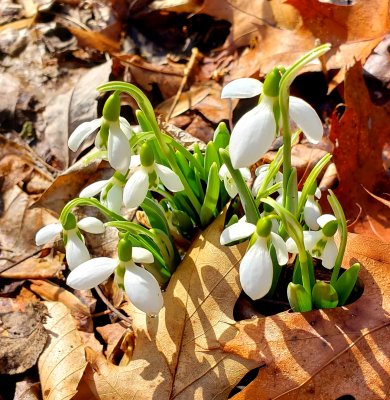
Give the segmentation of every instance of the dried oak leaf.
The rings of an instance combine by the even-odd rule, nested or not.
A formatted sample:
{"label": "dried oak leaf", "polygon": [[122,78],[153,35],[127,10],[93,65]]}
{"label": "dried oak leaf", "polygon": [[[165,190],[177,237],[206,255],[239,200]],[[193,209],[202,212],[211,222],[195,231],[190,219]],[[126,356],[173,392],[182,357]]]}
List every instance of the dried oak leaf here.
{"label": "dried oak leaf", "polygon": [[[379,197],[386,193],[390,193],[390,180],[383,165],[382,154],[384,148],[389,141],[390,134],[389,119],[390,105],[377,106],[372,103],[363,78],[362,64],[358,63],[348,71],[346,76],[344,93],[346,110],[340,119],[335,111],[331,121],[330,139],[336,144],[333,153],[333,159],[337,168],[340,184],[335,192],[343,205],[347,218],[355,222],[349,229],[357,233],[365,233],[378,236],[383,240],[390,240],[388,226],[390,218],[390,209],[372,198],[365,189]],[[362,211],[359,215],[359,207]]]}
{"label": "dried oak leaf", "polygon": [[47,320],[45,324],[50,340],[43,352],[38,361],[38,366],[43,398],[45,400],[62,400],[71,399],[77,392],[77,387],[80,381],[86,366],[85,353],[83,345],[74,320],[71,315],[69,309],[61,303],[57,302],[44,302],[47,308],[48,312]]}
{"label": "dried oak leaf", "polygon": [[233,308],[240,291],[237,267],[244,247],[234,247],[220,251],[219,239],[223,226],[224,214],[194,242],[190,251],[173,276],[164,295],[165,307],[156,318],[150,318],[130,307],[129,312],[134,321],[135,346],[132,359],[127,366],[121,367],[109,363],[103,355],[93,351],[87,351],[87,358],[91,368],[87,368],[82,382],[88,385],[94,396],[98,398],[123,399],[212,399],[226,399],[231,390],[248,370],[254,367],[256,363],[225,354],[220,349],[219,340],[227,341],[235,336]]}
{"label": "dried oak leaf", "polygon": [[364,292],[356,302],[336,309],[320,310],[303,313],[293,313],[285,312],[270,317],[237,323],[238,335],[232,340],[220,343],[222,350],[228,354],[238,355],[246,359],[256,361],[261,367],[257,377],[239,393],[232,398],[236,400],[243,399],[334,399],[344,395],[349,395],[356,399],[384,399],[388,394],[390,382],[390,346],[388,338],[390,327],[389,313],[390,309],[390,245],[366,236],[352,234],[349,239],[343,265],[348,265],[358,260],[363,265],[359,276],[364,284]]}
{"label": "dried oak leaf", "polygon": [[41,226],[55,221],[47,210],[30,208],[39,194],[43,192],[51,183],[52,179],[48,172],[33,156],[31,150],[16,143],[0,137],[0,227],[0,247],[1,251],[0,270],[1,277],[23,279],[31,277],[51,277],[58,274],[62,266],[61,259],[53,255],[43,258],[32,257],[38,252],[34,240],[35,234]]}
{"label": "dried oak leaf", "polygon": [[[252,1],[225,3],[225,15],[233,24],[232,32],[235,32],[237,24],[244,24],[248,35],[252,38],[250,45],[231,66],[230,80],[240,77],[256,75],[260,71],[261,75],[268,73],[276,64],[289,65],[299,57],[313,48],[317,39],[322,43],[328,42],[332,44],[332,50],[325,55],[326,69],[342,69],[330,85],[331,89],[343,80],[346,69],[353,65],[357,61],[364,61],[389,30],[388,5],[388,0],[375,0],[371,2],[358,2],[350,7],[342,7],[313,0],[289,0],[278,5],[278,1],[258,1],[255,10]],[[317,61],[307,66],[305,70],[318,71],[322,69],[321,64]],[[262,11],[256,13],[257,8],[265,10],[279,10],[270,17]],[[236,48],[250,43],[241,43],[238,36],[234,43]],[[376,17],[375,24],[372,23],[372,12],[374,8]],[[232,45],[228,38],[226,45]],[[250,32],[248,24],[253,25]]]}
{"label": "dried oak leaf", "polygon": [[46,307],[41,303],[26,301],[21,299],[1,298],[0,305],[0,374],[18,374],[23,372],[35,365],[47,342],[48,335],[43,325],[46,313]]}

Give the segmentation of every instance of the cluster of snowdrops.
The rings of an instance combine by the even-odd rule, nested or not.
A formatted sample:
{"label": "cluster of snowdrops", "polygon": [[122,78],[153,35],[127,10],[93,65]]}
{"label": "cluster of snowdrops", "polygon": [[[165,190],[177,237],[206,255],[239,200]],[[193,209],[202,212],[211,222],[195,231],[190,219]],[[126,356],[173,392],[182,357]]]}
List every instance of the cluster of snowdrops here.
{"label": "cluster of snowdrops", "polygon": [[[330,154],[324,156],[312,170],[299,192],[296,171],[291,165],[291,147],[301,131],[311,143],[319,142],[323,134],[322,124],[314,109],[303,100],[289,95],[290,85],[302,67],[327,51],[330,46],[322,45],[309,52],[289,68],[276,67],[267,76],[264,83],[247,77],[227,83],[222,92],[222,98],[246,98],[259,96],[258,104],[239,120],[230,134],[224,122],[218,126],[212,139],[203,152],[196,144],[191,152],[160,129],[150,102],[141,90],[129,83],[111,82],[98,88],[100,92],[113,92],[106,101],[101,118],[81,124],[69,138],[69,148],[75,152],[84,140],[97,131],[94,156],[108,160],[113,170],[112,178],[95,182],[83,189],[78,198],[72,200],[63,208],[58,223],[45,226],[36,233],[36,243],[41,246],[61,234],[66,250],[66,259],[70,270],[66,284],[75,289],[91,289],[104,282],[113,274],[116,284],[124,290],[135,307],[151,316],[157,315],[163,306],[162,286],[167,283],[182,259],[176,244],[183,238],[190,241],[199,229],[207,227],[230,201],[233,206],[220,239],[221,245],[233,245],[248,240],[248,245],[239,267],[240,282],[245,293],[255,300],[274,294],[282,268],[288,263],[293,263],[293,277],[287,288],[287,296],[293,311],[306,311],[316,308],[330,308],[345,304],[356,282],[359,268],[357,263],[342,274],[340,269],[346,245],[347,231],[344,213],[335,195],[329,190],[328,199],[334,214],[322,214],[318,200],[321,194],[317,187],[317,178],[330,159]],[[118,233],[117,258],[100,257],[91,258],[82,233],[102,234],[107,227],[114,227]],[[279,133],[283,133],[283,145],[272,162],[255,169],[256,177],[250,189],[248,183],[251,179],[250,167],[262,157]],[[140,107],[136,114],[139,125],[135,131],[120,114],[120,94],[131,95]],[[72,211],[79,206],[95,206],[104,216],[104,222],[93,216],[78,220]],[[148,227],[126,220],[121,211],[140,207],[144,211]],[[319,261],[332,272],[330,282],[315,280],[315,266]],[[340,239],[337,246],[334,237],[338,230]],[[299,129],[291,133],[292,122]]]}

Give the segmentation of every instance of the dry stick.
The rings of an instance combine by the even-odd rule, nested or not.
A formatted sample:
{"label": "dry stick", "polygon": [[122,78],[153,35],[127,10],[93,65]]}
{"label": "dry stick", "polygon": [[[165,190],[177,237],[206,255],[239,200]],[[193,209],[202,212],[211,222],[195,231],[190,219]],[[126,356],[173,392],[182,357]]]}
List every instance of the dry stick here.
{"label": "dry stick", "polygon": [[168,114],[165,121],[169,121],[178,102],[185,86],[187,84],[188,78],[194,66],[196,61],[199,54],[199,50],[197,48],[193,48],[191,56],[189,61],[183,72],[183,78],[179,88],[175,96],[175,97]]}
{"label": "dry stick", "polygon": [[300,388],[307,384],[313,377],[319,373],[327,366],[333,362],[342,355],[353,347],[362,339],[367,335],[375,332],[386,327],[386,326],[390,325],[390,321],[388,321],[364,333],[343,350],[330,359],[329,361],[322,366],[317,369],[312,375],[299,385],[293,388],[288,390],[277,396],[272,399],[275,400]]}
{"label": "dry stick", "polygon": [[128,317],[123,314],[117,309],[112,305],[106,297],[101,290],[99,286],[94,287],[94,288],[101,299],[112,312],[117,315],[120,319],[124,321],[128,324],[131,329],[132,326],[132,320]]}

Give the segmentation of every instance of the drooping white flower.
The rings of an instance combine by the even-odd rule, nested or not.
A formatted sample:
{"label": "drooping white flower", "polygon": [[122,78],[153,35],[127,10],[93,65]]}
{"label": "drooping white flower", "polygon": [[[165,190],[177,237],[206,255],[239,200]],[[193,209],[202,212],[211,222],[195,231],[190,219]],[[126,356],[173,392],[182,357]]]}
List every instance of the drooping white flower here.
{"label": "drooping white flower", "polygon": [[[152,274],[134,263],[152,263],[154,260],[152,253],[143,248],[133,247],[131,260],[123,261],[119,259],[113,259],[105,257],[101,257],[89,260],[80,265],[70,273],[67,279],[67,284],[74,289],[90,289],[107,280],[114,271],[120,275],[119,279],[123,284],[127,294],[134,306],[149,315],[157,315],[163,306],[163,299],[160,287],[157,281]],[[124,275],[119,271],[124,269]]]}
{"label": "drooping white flower", "polygon": [[321,210],[318,201],[314,198],[321,199],[321,191],[317,188],[314,195],[309,195],[305,204],[303,213],[305,222],[308,227],[312,230],[318,230],[320,227],[317,221],[321,214]]}
{"label": "drooping white flower", "polygon": [[[220,168],[219,172],[219,176],[220,180],[223,180],[225,188],[230,197],[233,198],[238,194],[238,190],[236,185],[228,169],[224,163]],[[240,171],[243,177],[246,181],[250,180],[251,176],[251,174],[248,168],[240,168]]]}
{"label": "drooping white flower", "polygon": [[268,218],[259,219],[257,226],[246,222],[242,220],[237,223],[230,226],[223,231],[221,235],[220,241],[222,245],[234,242],[241,239],[247,238],[255,234],[256,236],[255,241],[245,254],[240,264],[240,281],[244,292],[254,300],[264,297],[269,291],[272,285],[273,275],[273,266],[271,256],[269,250],[269,243],[271,242],[275,249],[278,262],[281,265],[285,265],[288,260],[288,255],[286,245],[283,239],[277,234],[271,231],[272,227],[272,221]]}
{"label": "drooping white flower", "polygon": [[[323,214],[316,220],[321,230],[317,231],[303,231],[305,249],[314,257],[322,260],[322,264],[325,268],[330,269],[334,268],[335,261],[338,253],[338,249],[334,239],[334,235],[337,230],[337,220],[333,215],[327,214]],[[289,238],[286,243],[288,251],[294,254],[298,254],[298,249],[296,243],[292,238]]]}
{"label": "drooping white flower", "polygon": [[[172,192],[178,192],[184,190],[184,187],[178,176],[168,167],[153,162],[150,166],[145,166],[141,165],[129,178],[124,188],[123,195],[123,202],[127,208],[137,208],[144,200],[150,187],[157,187],[160,181],[166,188]],[[156,178],[157,177],[151,185],[150,178],[154,173]]]}
{"label": "drooping white flower", "polygon": [[124,176],[120,172],[116,172],[110,179],[98,181],[93,183],[85,188],[80,192],[79,197],[86,198],[93,197],[100,193],[100,202],[106,207],[110,210],[118,214],[120,214],[121,209],[123,201],[123,187],[126,181]]}
{"label": "drooping white flower", "polygon": [[[223,88],[221,98],[248,98],[253,97],[262,93],[259,104],[242,116],[232,131],[229,148],[232,163],[235,168],[247,167],[258,161],[267,151],[275,138],[277,126],[274,114],[274,108],[278,102],[278,94],[270,96],[263,92],[263,86],[259,81],[249,78],[240,78],[229,83]],[[316,144],[321,138],[323,133],[323,129],[321,121],[314,109],[307,103],[301,99],[291,96],[289,98],[289,109],[290,117],[304,133],[309,141]]]}
{"label": "drooping white flower", "polygon": [[[264,164],[257,168],[255,172],[256,178],[253,184],[252,189],[252,194],[256,197],[258,192],[266,177],[268,173],[269,169],[269,164]],[[271,187],[275,184],[283,181],[283,176],[282,174],[279,170],[276,175],[271,180],[267,188]],[[277,192],[281,193],[282,188]]]}
{"label": "drooping white flower", "polygon": [[93,217],[87,217],[78,221],[74,228],[70,229],[66,229],[59,223],[50,224],[43,227],[36,233],[35,240],[37,246],[38,246],[48,243],[61,233],[62,233],[65,244],[65,252],[68,265],[71,270],[75,268],[80,264],[90,259],[90,254],[84,242],[83,237],[79,231],[81,229],[87,232],[96,234],[104,232],[105,228],[103,222]]}
{"label": "drooping white flower", "polygon": [[[103,116],[98,119],[83,123],[75,129],[69,138],[68,143],[69,148],[73,151],[77,151],[83,141],[100,127],[101,129],[99,133],[102,143],[97,145],[100,148],[107,148],[108,161],[113,168],[125,174],[129,168],[131,157],[131,150],[129,140],[132,134],[131,128],[127,120],[119,116],[120,108],[120,103],[119,94],[115,93],[107,99],[103,112]],[[108,138],[104,137],[108,133]]]}

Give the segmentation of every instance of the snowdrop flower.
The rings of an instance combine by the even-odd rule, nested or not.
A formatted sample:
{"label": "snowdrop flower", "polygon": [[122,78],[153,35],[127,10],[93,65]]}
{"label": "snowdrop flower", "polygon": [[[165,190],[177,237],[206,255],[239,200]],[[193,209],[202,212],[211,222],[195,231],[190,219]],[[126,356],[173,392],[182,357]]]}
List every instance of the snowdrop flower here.
{"label": "snowdrop flower", "polygon": [[[267,151],[275,138],[277,132],[279,121],[279,117],[275,118],[279,113],[278,106],[279,83],[281,76],[280,71],[276,68],[267,75],[264,85],[256,79],[248,78],[243,78],[232,81],[225,86],[222,91],[221,98],[249,98],[261,94],[260,101],[258,105],[244,115],[237,123],[232,132],[229,148],[232,163],[235,168],[246,167],[258,161]],[[291,118],[304,133],[309,141],[316,144],[321,138],[323,133],[323,129],[321,121],[313,108],[307,103],[301,99],[291,96],[289,98],[289,112]]]}
{"label": "snowdrop flower", "polygon": [[125,206],[129,208],[137,208],[144,200],[150,187],[157,187],[160,180],[166,188],[172,192],[178,192],[184,190],[184,187],[180,179],[172,170],[165,166],[155,163],[153,152],[148,143],[144,143],[141,147],[140,152],[140,168],[133,173],[127,182],[124,188],[123,199]]}
{"label": "snowdrop flower", "polygon": [[280,265],[285,265],[288,260],[288,255],[286,245],[283,239],[278,235],[271,231],[272,227],[272,221],[268,218],[263,218],[258,221],[256,226],[241,220],[225,229],[222,233],[220,241],[222,245],[252,236],[251,241],[253,244],[249,247],[240,264],[240,270],[239,272],[241,285],[245,293],[254,300],[264,297],[271,289],[273,277],[273,266],[271,257],[269,251],[269,241],[273,244],[276,251],[277,260]]}
{"label": "snowdrop flower", "polygon": [[93,217],[87,217],[77,222],[73,214],[69,214],[68,219],[64,226],[59,223],[50,224],[43,227],[36,233],[35,240],[37,246],[45,244],[54,239],[58,235],[62,233],[65,246],[66,257],[69,268],[72,270],[82,263],[90,259],[90,254],[84,242],[83,237],[80,233],[79,228],[86,232],[98,234],[105,232],[105,226],[101,221]]}
{"label": "snowdrop flower", "polygon": [[[224,163],[220,168],[219,173],[219,177],[224,183],[225,188],[230,197],[233,198],[238,194],[238,190],[234,181],[228,169]],[[251,176],[251,174],[248,168],[240,168],[240,171],[243,177],[246,181],[250,180]]]}
{"label": "snowdrop flower", "polygon": [[[255,172],[256,178],[253,184],[252,189],[252,194],[256,197],[260,188],[264,181],[268,173],[269,169],[269,164],[264,164],[257,168]],[[283,181],[283,176],[282,174],[279,170],[276,175],[272,178],[267,188],[271,187],[275,184]],[[281,189],[280,188],[279,193],[281,193]]]}
{"label": "snowdrop flower", "polygon": [[[307,251],[314,257],[322,260],[322,265],[329,270],[333,268],[338,253],[338,249],[334,239],[334,236],[338,227],[337,219],[332,215],[328,214],[324,214],[317,219],[317,222],[322,229],[318,231],[303,231],[304,239],[304,244]],[[289,238],[286,243],[288,251],[297,255],[298,251],[296,244],[292,238]]]}
{"label": "snowdrop flower", "polygon": [[108,279],[114,271],[119,285],[124,288],[130,300],[135,307],[149,315],[157,315],[163,306],[163,300],[160,287],[157,281],[151,273],[135,263],[153,263],[154,259],[152,253],[144,248],[136,247],[132,247],[130,242],[125,238],[119,241],[118,246],[118,259],[113,259],[105,257],[101,257],[88,260],[80,265],[70,273],[67,279],[67,284],[74,289],[90,289],[98,285]]}
{"label": "snowdrop flower", "polygon": [[314,194],[309,194],[307,200],[305,204],[303,213],[305,222],[309,229],[314,230],[319,230],[320,226],[317,221],[321,214],[321,210],[318,201],[314,198],[321,199],[321,191],[317,188]]}
{"label": "snowdrop flower", "polygon": [[80,192],[79,197],[84,198],[88,198],[93,197],[100,193],[100,203],[110,210],[118,214],[120,214],[121,209],[123,201],[123,188],[126,182],[126,177],[117,171],[110,179],[105,180],[97,181],[86,187]]}
{"label": "snowdrop flower", "polygon": [[116,92],[107,99],[104,108],[102,117],[82,124],[76,128],[69,138],[68,143],[69,148],[73,151],[77,151],[83,141],[93,133],[96,129],[101,128],[95,142],[97,147],[107,149],[109,162],[112,167],[124,174],[128,171],[131,158],[131,150],[129,140],[132,134],[131,128],[128,122],[123,118],[119,116],[120,108],[120,101],[119,94]]}

